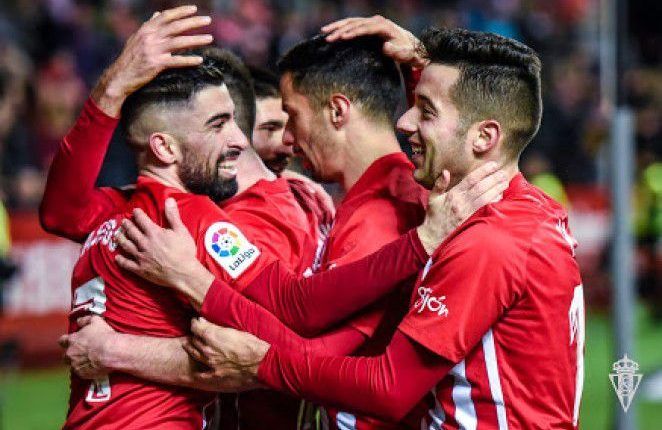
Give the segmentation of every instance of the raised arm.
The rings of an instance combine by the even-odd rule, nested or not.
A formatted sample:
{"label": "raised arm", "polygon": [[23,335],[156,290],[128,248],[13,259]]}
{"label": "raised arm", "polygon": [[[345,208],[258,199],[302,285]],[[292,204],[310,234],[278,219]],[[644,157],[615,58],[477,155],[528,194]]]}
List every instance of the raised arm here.
{"label": "raised arm", "polygon": [[99,173],[113,133],[118,123],[121,107],[128,96],[166,68],[196,65],[201,61],[201,57],[173,55],[174,51],[211,43],[211,35],[181,36],[181,33],[207,25],[210,17],[192,16],[197,10],[195,6],[184,6],[156,14],[131,36],[117,60],[106,70],[93,90],[74,126],[64,138],[51,166],[43,199],[40,208],[40,220],[45,230],[78,241],[82,239],[125,199],[119,191],[107,188],[96,188],[95,183]]}

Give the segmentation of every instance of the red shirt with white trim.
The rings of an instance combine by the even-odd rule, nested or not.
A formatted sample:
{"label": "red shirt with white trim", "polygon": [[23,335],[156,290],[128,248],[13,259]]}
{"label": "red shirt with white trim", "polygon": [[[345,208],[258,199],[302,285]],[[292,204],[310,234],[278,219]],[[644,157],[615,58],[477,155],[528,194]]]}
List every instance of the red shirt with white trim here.
{"label": "red shirt with white trim", "polygon": [[576,243],[569,232],[565,210],[518,174],[512,181],[502,200],[481,209],[446,240],[431,259],[415,288],[408,313],[398,329],[431,351],[456,364],[448,376],[437,382],[432,391],[405,420],[413,428],[431,425],[444,428],[491,429],[576,428],[583,378],[584,316],[583,288],[574,254]]}
{"label": "red shirt with white trim", "polygon": [[[414,166],[403,152],[398,152],[381,157],[372,164],[349,190],[337,209],[335,221],[328,237],[322,261],[322,271],[358,260],[371,254],[421,223],[424,218],[428,192],[415,181],[413,175]],[[399,289],[349,321],[350,325],[364,334],[368,339],[356,354],[362,355],[382,354],[398,324],[406,312],[405,304],[411,291],[411,282],[407,282]],[[338,411],[332,408],[326,408],[330,428],[379,429],[393,427],[375,418]]]}
{"label": "red shirt with white trim", "polygon": [[[207,197],[183,192],[166,186],[150,178],[139,177],[135,193],[123,208],[107,220],[89,236],[83,247],[72,277],[72,310],[70,314],[70,332],[76,331],[76,318],[89,313],[100,315],[118,332],[161,337],[176,337],[189,335],[190,321],[195,314],[186,299],[170,290],[153,285],[120,269],[113,260],[118,250],[113,236],[124,218],[129,217],[133,208],[142,208],[158,225],[165,226],[164,203],[167,197],[174,197],[178,204],[182,220],[197,244],[197,257],[216,277],[234,285],[240,281],[244,286],[275,259],[269,254],[260,252],[252,237],[230,222],[227,214]],[[105,428],[112,429],[161,429],[202,429],[202,409],[210,399],[210,395],[196,390],[162,385],[114,371],[105,379],[90,383],[72,374],[70,408],[64,428],[89,429]]]}

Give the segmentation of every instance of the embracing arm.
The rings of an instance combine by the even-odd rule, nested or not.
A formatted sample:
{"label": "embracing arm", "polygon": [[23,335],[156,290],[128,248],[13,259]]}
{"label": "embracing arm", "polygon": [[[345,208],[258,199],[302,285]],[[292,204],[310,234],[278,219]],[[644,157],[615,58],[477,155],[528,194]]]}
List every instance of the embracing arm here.
{"label": "embracing arm", "polygon": [[293,350],[286,350],[272,345],[258,368],[258,380],[272,388],[314,401],[380,417],[395,422],[400,421],[442,377],[452,369],[453,363],[429,351],[403,334],[398,330],[384,354],[376,357],[327,357],[301,354]]}
{"label": "embracing arm", "polygon": [[[305,336],[313,336],[358,311],[391,291],[403,281],[416,275],[429,258],[414,229],[412,231],[384,247],[372,255],[358,261],[306,278],[298,278],[277,262],[270,265],[261,272],[242,293],[274,314],[278,319],[297,332]],[[221,299],[227,295],[222,293],[222,289],[231,290],[228,285],[215,279],[204,298],[201,314],[213,320],[215,315],[223,315],[227,301]]]}
{"label": "embracing arm", "polygon": [[187,340],[183,337],[177,338],[154,337],[119,333],[115,331],[99,316],[79,318],[80,331],[61,336],[59,343],[65,350],[65,357],[74,372],[80,377],[86,379],[96,379],[114,371],[126,373],[144,379],[164,384],[182,386],[216,392],[216,381],[207,379],[203,380],[197,377],[203,365],[191,359],[183,347]]}

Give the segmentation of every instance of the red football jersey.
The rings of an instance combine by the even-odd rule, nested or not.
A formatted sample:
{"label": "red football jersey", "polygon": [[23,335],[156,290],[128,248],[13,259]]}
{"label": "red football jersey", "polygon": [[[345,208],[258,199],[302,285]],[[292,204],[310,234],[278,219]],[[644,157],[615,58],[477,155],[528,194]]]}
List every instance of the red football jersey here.
{"label": "red football jersey", "polygon": [[[131,197],[131,193],[111,188],[95,188],[95,182],[111,137],[119,120],[108,116],[96,106],[92,100],[88,100],[75,124],[64,139],[52,165],[46,189],[41,213],[54,232],[74,240],[81,240],[124,206]],[[265,253],[275,256],[295,272],[300,274],[311,265],[328,229],[332,217],[299,180],[277,180],[272,182],[261,180],[242,193],[223,203],[223,207],[236,225],[253,237],[255,245]],[[283,423],[284,428],[292,428],[296,425],[298,402],[287,396],[271,392],[261,391],[241,396],[238,403],[244,412],[239,414],[243,428],[256,428],[250,422],[255,410],[259,410],[273,422]],[[237,413],[232,411],[235,402],[232,398],[230,409],[224,407],[226,417]]]}
{"label": "red football jersey", "polygon": [[[337,209],[335,221],[328,237],[322,260],[322,270],[327,270],[337,266],[358,260],[371,254],[416,226],[420,225],[424,218],[428,192],[413,179],[414,166],[403,152],[398,152],[384,156],[373,163],[350,189]],[[355,328],[364,334],[369,338],[357,354],[361,355],[373,355],[383,353],[394,331],[406,312],[405,304],[409,297],[411,288],[411,283],[372,306],[349,322]],[[392,428],[392,426],[375,419],[326,408],[330,428],[370,429]]]}
{"label": "red football jersey", "polygon": [[[76,330],[76,318],[89,313],[100,315],[118,332],[163,337],[176,337],[189,335],[190,320],[195,314],[185,298],[167,289],[153,285],[120,269],[113,260],[118,249],[113,236],[122,219],[130,215],[133,208],[140,207],[159,225],[167,224],[164,217],[164,201],[169,196],[177,200],[182,220],[197,243],[197,258],[217,277],[235,285],[239,282],[244,286],[275,258],[268,253],[262,253],[252,237],[227,220],[229,216],[207,197],[183,192],[166,186],[150,178],[139,177],[135,193],[123,209],[104,222],[89,236],[83,247],[72,278],[72,310],[70,314],[70,331]],[[64,428],[91,429],[101,428],[136,429],[168,428],[173,429],[202,429],[202,408],[210,399],[209,395],[196,390],[162,385],[115,372],[105,379],[90,383],[72,375],[70,408]]]}
{"label": "red football jersey", "polygon": [[[247,232],[261,232],[255,242],[260,248],[286,264],[295,274],[302,275],[313,262],[318,248],[318,243],[324,239],[324,224],[331,218],[299,184],[296,180],[290,181],[280,178],[273,181],[261,180],[245,191],[223,202],[221,206],[235,223]],[[270,390],[253,390],[243,393],[221,395],[223,401],[220,426],[221,430],[234,430],[238,428],[249,430],[263,428],[265,422],[269,423],[272,429],[292,430],[296,428],[300,401],[289,395]]]}
{"label": "red football jersey", "polygon": [[561,206],[517,174],[499,202],[482,208],[446,240],[430,260],[416,286],[410,304],[409,312],[399,327],[402,332],[431,351],[457,364],[432,390],[406,418],[409,428],[480,429],[576,429],[583,382],[584,316],[583,288],[574,254],[576,243],[568,230],[567,215]]}

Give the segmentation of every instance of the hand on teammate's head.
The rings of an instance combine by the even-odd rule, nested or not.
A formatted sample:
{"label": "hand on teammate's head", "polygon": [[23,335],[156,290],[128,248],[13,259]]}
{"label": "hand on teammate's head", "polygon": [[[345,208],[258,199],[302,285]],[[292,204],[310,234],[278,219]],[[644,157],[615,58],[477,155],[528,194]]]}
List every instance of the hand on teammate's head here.
{"label": "hand on teammate's head", "polygon": [[340,40],[347,40],[363,36],[378,36],[384,40],[383,53],[397,62],[409,64],[416,67],[423,67],[427,64],[420,41],[410,32],[391,21],[379,15],[369,17],[353,17],[342,19],[326,25],[321,28],[328,42],[332,42]]}
{"label": "hand on teammate's head", "polygon": [[150,81],[162,71],[168,68],[194,66],[199,65],[203,60],[201,56],[177,54],[182,50],[191,49],[210,44],[213,40],[212,34],[186,34],[192,31],[196,31],[210,24],[212,19],[208,16],[196,16],[197,6],[187,5],[156,13],[137,30],[127,41],[120,55],[104,73],[92,93],[92,97],[103,111],[112,116],[118,116],[122,101],[129,95]]}

